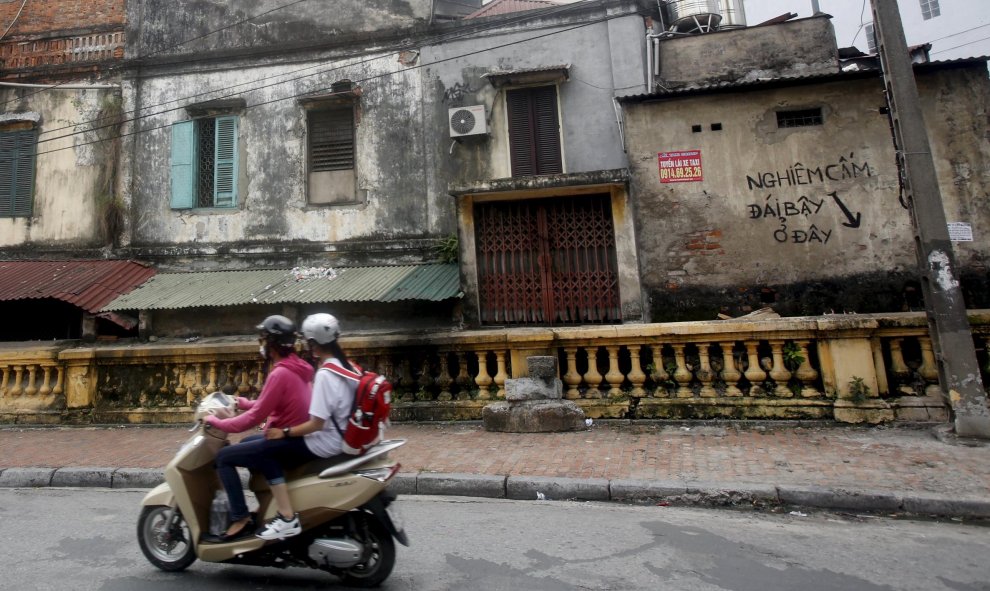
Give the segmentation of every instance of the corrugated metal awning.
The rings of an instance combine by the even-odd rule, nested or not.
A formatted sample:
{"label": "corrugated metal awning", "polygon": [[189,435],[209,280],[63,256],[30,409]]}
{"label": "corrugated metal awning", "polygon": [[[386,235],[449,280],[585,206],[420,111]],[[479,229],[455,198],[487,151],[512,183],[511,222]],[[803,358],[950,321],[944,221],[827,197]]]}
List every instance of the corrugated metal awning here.
{"label": "corrugated metal awning", "polygon": [[155,274],[155,270],[149,266],[132,261],[116,260],[35,261],[0,261],[0,301],[53,298],[70,303],[90,313],[97,313],[107,304],[119,296],[129,292]]}
{"label": "corrugated metal awning", "polygon": [[220,307],[250,304],[355,302],[395,302],[407,300],[441,301],[461,296],[458,265],[454,264],[430,264],[390,266],[308,269],[287,269],[174,273],[161,273],[136,290],[113,301],[102,309],[106,311],[174,309],[196,307]]}

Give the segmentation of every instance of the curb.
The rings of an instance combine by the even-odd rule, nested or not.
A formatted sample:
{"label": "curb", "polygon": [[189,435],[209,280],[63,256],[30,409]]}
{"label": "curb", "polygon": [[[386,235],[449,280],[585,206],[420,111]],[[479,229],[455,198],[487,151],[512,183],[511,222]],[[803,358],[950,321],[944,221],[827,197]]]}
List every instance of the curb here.
{"label": "curb", "polygon": [[[430,495],[543,501],[564,500],[621,502],[636,504],[654,503],[667,505],[709,507],[734,507],[780,505],[822,509],[888,513],[895,512],[948,517],[973,518],[990,518],[990,498],[970,498],[935,494],[897,493],[877,490],[786,485],[621,479],[512,476],[423,472],[396,474],[389,487],[399,495]],[[164,481],[163,471],[159,469],[88,467],[20,467],[0,469],[0,488],[87,487],[150,489]]]}

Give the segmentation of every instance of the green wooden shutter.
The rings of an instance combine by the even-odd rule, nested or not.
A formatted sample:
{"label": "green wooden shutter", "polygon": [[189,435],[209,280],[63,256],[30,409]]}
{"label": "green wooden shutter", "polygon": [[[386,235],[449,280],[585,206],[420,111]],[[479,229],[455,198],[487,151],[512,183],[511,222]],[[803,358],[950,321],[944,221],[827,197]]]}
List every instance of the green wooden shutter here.
{"label": "green wooden shutter", "polygon": [[194,204],[195,159],[196,155],[195,144],[195,125],[193,121],[183,121],[172,124],[171,151],[171,209],[191,209]]}
{"label": "green wooden shutter", "polygon": [[214,197],[214,206],[219,207],[236,205],[237,173],[237,116],[226,116],[216,118],[216,147]]}
{"label": "green wooden shutter", "polygon": [[35,130],[0,133],[0,217],[28,217],[32,216],[33,190],[37,134]]}

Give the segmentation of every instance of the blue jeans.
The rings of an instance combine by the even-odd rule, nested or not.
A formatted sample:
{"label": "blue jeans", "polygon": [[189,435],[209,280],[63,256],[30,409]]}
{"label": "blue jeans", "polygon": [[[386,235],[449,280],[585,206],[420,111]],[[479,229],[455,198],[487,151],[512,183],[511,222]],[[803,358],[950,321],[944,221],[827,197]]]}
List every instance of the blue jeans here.
{"label": "blue jeans", "polygon": [[227,494],[230,508],[229,516],[231,522],[248,517],[249,513],[237,466],[262,473],[271,486],[285,482],[283,467],[289,468],[298,466],[317,458],[307,447],[303,438],[287,438],[267,441],[262,433],[246,437],[239,443],[222,448],[218,453],[215,464],[220,479]]}

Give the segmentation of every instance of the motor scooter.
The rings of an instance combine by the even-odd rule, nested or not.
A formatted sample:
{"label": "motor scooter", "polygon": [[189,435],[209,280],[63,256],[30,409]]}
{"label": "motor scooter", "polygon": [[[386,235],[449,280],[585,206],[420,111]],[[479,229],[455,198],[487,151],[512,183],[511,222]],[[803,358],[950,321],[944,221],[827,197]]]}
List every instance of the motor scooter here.
{"label": "motor scooter", "polygon": [[[210,512],[216,492],[223,489],[213,463],[217,454],[228,442],[227,433],[208,426],[202,419],[208,414],[234,407],[234,399],[221,392],[215,392],[205,397],[197,407],[193,434],[164,469],[165,481],[144,496],[137,526],[138,541],[145,556],[154,566],[166,571],[182,571],[197,559],[212,562],[285,568],[292,566],[319,569],[340,577],[345,584],[358,587],[373,587],[382,583],[392,571],[396,556],[394,540],[408,547],[408,540],[393,503],[396,496],[387,489],[389,481],[399,470],[401,464],[388,458],[389,453],[405,444],[405,440],[384,440],[360,456],[336,464],[334,459],[318,460],[285,472],[292,505],[299,515],[303,533],[286,539],[267,541],[253,536],[224,542],[209,534]],[[256,524],[274,517],[277,510],[268,483],[261,474],[252,474],[248,483],[258,502]]]}

